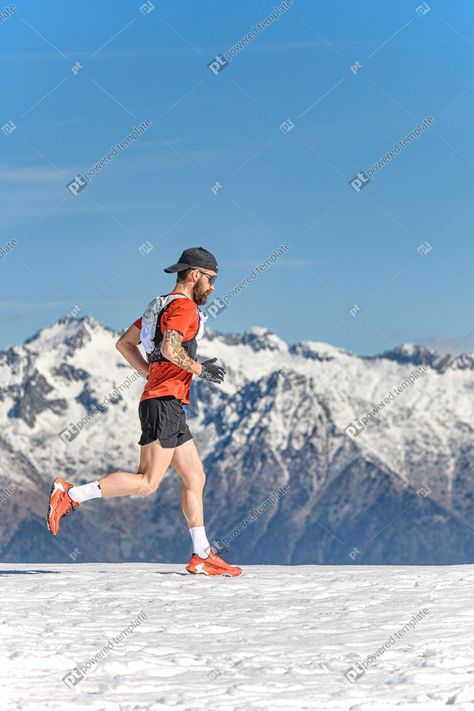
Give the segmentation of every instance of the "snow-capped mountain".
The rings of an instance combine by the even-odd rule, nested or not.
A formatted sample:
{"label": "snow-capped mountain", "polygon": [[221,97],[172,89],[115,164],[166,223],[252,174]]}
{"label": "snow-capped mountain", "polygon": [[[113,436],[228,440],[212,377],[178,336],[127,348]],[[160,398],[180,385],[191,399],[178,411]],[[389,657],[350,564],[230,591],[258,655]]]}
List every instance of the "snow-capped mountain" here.
{"label": "snow-capped mountain", "polygon": [[[325,343],[305,341],[290,346],[266,328],[253,327],[240,334],[223,334],[208,328],[197,357],[216,357],[226,365],[227,377],[222,387],[194,379],[188,420],[205,465],[207,480],[205,501],[207,534],[219,545],[227,545],[231,563],[449,563],[474,561],[473,424],[474,354],[446,356],[410,343],[377,356],[361,357]],[[63,522],[57,539],[49,535],[44,520],[51,479],[58,474],[78,484],[117,470],[137,471],[139,458],[138,402],[144,383],[113,346],[119,334],[88,316],[81,319],[62,318],[19,345],[0,353],[0,554],[4,561],[181,561],[189,555],[190,540],[180,506],[180,481],[172,468],[154,496],[89,501]]]}

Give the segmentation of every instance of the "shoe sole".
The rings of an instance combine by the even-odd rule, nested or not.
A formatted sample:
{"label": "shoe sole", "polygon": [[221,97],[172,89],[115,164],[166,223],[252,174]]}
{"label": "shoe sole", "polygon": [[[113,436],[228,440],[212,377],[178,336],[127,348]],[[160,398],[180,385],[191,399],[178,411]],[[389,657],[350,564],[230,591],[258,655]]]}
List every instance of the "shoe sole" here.
{"label": "shoe sole", "polygon": [[55,535],[51,529],[49,521],[51,513],[52,513],[51,501],[51,497],[53,493],[54,487],[54,482],[55,484],[54,480],[51,487],[50,494],[48,508],[48,512],[46,520],[48,531],[52,534],[50,535]]}
{"label": "shoe sole", "polygon": [[238,577],[243,574],[241,573],[240,572],[239,576],[232,576],[232,575],[228,573],[224,573],[215,575],[211,575],[208,573],[204,571],[194,571],[187,568],[186,569],[186,570],[189,574],[196,575],[202,574],[207,576],[208,577]]}

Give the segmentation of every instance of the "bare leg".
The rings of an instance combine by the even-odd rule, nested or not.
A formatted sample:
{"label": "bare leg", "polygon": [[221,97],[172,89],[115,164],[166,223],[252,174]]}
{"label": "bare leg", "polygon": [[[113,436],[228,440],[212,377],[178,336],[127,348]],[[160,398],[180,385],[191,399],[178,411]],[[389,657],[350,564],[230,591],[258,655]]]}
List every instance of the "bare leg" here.
{"label": "bare leg", "polygon": [[193,439],[191,439],[174,449],[174,453],[170,464],[175,468],[182,480],[182,507],[184,515],[190,528],[204,525],[203,502],[203,490],[205,483],[205,474],[201,460]]}
{"label": "bare leg", "polygon": [[123,472],[114,472],[106,476],[99,481],[102,495],[104,497],[110,497],[134,495],[147,495],[156,491],[164,476],[169,466],[175,450],[171,448],[163,448],[158,440],[149,444],[141,446],[139,470],[137,473]]}

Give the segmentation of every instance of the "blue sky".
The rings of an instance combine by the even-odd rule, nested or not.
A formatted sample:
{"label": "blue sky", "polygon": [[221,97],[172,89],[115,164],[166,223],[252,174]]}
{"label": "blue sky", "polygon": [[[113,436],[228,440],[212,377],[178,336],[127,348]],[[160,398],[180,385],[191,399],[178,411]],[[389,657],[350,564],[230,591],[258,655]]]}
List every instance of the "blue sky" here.
{"label": "blue sky", "polygon": [[[268,327],[289,342],[318,339],[364,354],[377,353],[409,340],[459,352],[474,349],[472,310],[474,284],[472,226],[474,8],[466,2],[294,2],[283,15],[244,47],[217,76],[206,67],[215,56],[225,53],[280,3],[253,1],[233,3],[157,1],[143,13],[140,2],[58,3],[31,0],[16,3],[16,10],[0,24],[2,77],[0,192],[1,225],[0,256],[0,347],[18,343],[77,305],[113,329],[123,329],[141,314],[151,297],[172,289],[174,279],[162,271],[188,246],[203,246],[215,253],[220,266],[215,295],[221,298],[285,241],[291,245],[286,254],[231,300],[231,305],[208,324],[220,331],[241,331],[256,324]],[[102,169],[76,196],[65,185],[93,165],[145,119],[153,126]],[[390,161],[357,193],[348,183],[360,171],[366,171],[429,115],[434,123]],[[279,127],[289,119],[294,126],[287,133]],[[143,255],[139,248],[149,242],[154,249]]]}

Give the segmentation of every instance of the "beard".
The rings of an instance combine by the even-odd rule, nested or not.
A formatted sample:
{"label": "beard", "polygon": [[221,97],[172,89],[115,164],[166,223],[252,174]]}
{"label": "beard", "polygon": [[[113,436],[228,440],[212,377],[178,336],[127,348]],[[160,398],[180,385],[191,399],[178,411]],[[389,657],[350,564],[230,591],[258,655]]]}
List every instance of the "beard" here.
{"label": "beard", "polygon": [[206,277],[202,277],[202,282],[201,279],[194,285],[193,290],[193,299],[197,305],[205,304],[209,296],[212,292],[212,290],[205,287],[203,281],[206,280]]}

